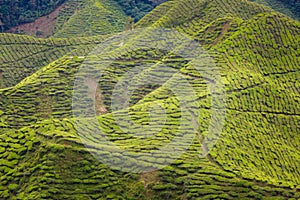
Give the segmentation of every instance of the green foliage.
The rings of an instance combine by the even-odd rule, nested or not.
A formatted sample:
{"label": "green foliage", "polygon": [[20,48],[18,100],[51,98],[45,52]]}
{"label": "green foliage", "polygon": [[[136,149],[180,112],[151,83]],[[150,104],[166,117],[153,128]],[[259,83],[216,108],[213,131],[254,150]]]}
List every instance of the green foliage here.
{"label": "green foliage", "polygon": [[137,21],[139,20],[145,15],[149,12],[156,6],[155,2],[148,0],[114,0],[121,6],[122,10],[126,13],[126,15],[133,17],[135,21]]}
{"label": "green foliage", "polygon": [[277,11],[289,16],[299,21],[300,19],[300,11],[299,13],[300,7],[300,1],[296,0],[250,0],[257,3],[268,6],[272,8]]}
{"label": "green foliage", "polygon": [[[64,56],[79,56],[86,55],[94,46],[105,38],[105,36],[101,36],[85,38],[56,39],[38,39],[33,37],[9,34],[0,34],[0,66],[1,64],[0,73],[0,88],[10,87],[15,85],[25,78],[31,75],[38,70],[52,62]],[[15,45],[9,45],[13,43]]]}
{"label": "green foliage", "polygon": [[126,17],[125,13],[122,10],[117,3],[112,0],[81,0],[73,2],[69,0],[65,3],[63,8],[60,12],[58,17],[56,21],[56,25],[54,33],[54,37],[73,37],[86,36],[101,35],[113,33],[122,31],[125,23]]}
{"label": "green foliage", "polygon": [[2,0],[0,3],[1,3],[0,12],[0,19],[3,23],[5,28],[9,28],[20,24],[25,23],[31,22],[40,17],[47,14],[51,13],[57,6],[62,4],[66,0],[33,0],[29,1],[25,0]]}
{"label": "green foliage", "polygon": [[[0,122],[4,124],[0,126],[0,197],[6,199],[165,199],[299,199],[299,119],[299,44],[300,26],[298,22],[259,5],[248,1],[217,0],[207,1],[197,1],[186,0],[167,2],[159,6],[142,19],[136,26],[172,27],[191,36],[202,44],[206,51],[210,53],[220,70],[225,85],[227,106],[225,126],[219,141],[207,157],[200,159],[199,155],[203,150],[203,139],[210,124],[211,112],[211,92],[207,90],[205,77],[195,70],[192,64],[179,56],[175,59],[166,52],[153,49],[128,51],[117,59],[103,72],[101,80],[98,84],[99,99],[96,99],[96,110],[101,108],[103,112],[97,112],[99,123],[103,132],[116,146],[131,152],[134,157],[141,152],[148,153],[169,142],[179,133],[178,129],[182,119],[188,118],[181,111],[178,99],[168,88],[175,85],[180,90],[184,90],[175,75],[158,68],[157,62],[162,62],[182,73],[194,88],[197,99],[186,95],[187,104],[191,104],[200,112],[198,122],[202,124],[196,132],[188,122],[182,124],[182,131],[195,135],[194,141],[183,155],[168,166],[157,171],[140,174],[126,173],[107,167],[91,155],[78,136],[78,131],[72,118],[72,98],[75,76],[87,53],[106,37],[71,38],[67,39],[43,39],[5,34],[0,35],[2,56],[3,60],[19,67],[24,76],[13,83],[6,79],[8,71],[17,73],[7,66],[1,69],[8,87],[0,90]],[[162,85],[146,85],[134,92],[128,108],[111,113],[110,104],[113,90],[118,80],[137,65],[136,64],[155,64],[138,73],[133,81],[141,82],[146,74],[155,74],[159,77],[169,77]],[[19,62],[24,60],[29,54],[39,48],[45,51],[49,45],[59,52],[53,63],[49,58],[45,58],[49,64],[41,65],[27,73]],[[111,153],[106,145],[90,143],[90,150],[105,158]],[[149,110],[159,104],[166,112],[165,118],[157,111],[154,117],[149,116]],[[123,155],[116,153],[115,161],[129,167],[132,160],[123,158]],[[126,123],[117,123],[115,116],[126,119],[128,114],[134,123],[131,127]],[[166,159],[153,157],[143,161],[149,164],[154,163],[158,166]],[[88,131],[86,136],[97,141],[98,137],[93,131]],[[87,118],[83,128],[88,130],[92,127]],[[66,46],[75,50],[70,53],[60,49]],[[87,96],[86,103],[93,102]],[[98,61],[92,56],[89,61]],[[165,124],[156,123],[165,120]],[[111,51],[112,56],[118,51]],[[186,12],[192,8],[194,12]],[[17,77],[14,73],[9,77]],[[145,137],[140,132],[150,137]]]}
{"label": "green foliage", "polygon": [[16,184],[10,184],[8,187],[9,190],[16,190],[18,187],[18,185]]}
{"label": "green foliage", "polygon": [[[62,37],[89,36],[102,34],[103,35],[122,31],[125,23],[126,15],[118,4],[113,0],[58,0],[54,1],[44,0],[35,1],[25,2],[24,5],[30,4],[22,8],[17,7],[19,2],[23,5],[22,1],[17,2],[13,1],[9,3],[5,1],[3,9],[8,6],[12,9],[20,9],[15,12],[25,12],[28,17],[24,17],[22,13],[16,13],[12,12],[11,15],[5,15],[2,18],[0,12],[0,25],[3,30],[14,26],[23,24],[27,22],[32,22],[42,16],[47,15],[47,18],[51,17],[52,20],[48,22],[44,22],[44,19],[39,19],[44,23],[48,23],[51,28],[52,32],[49,32],[48,27],[44,28],[43,26],[39,27],[40,22],[36,21],[37,30],[30,34],[39,37],[43,37],[43,31],[47,31],[47,36]],[[17,28],[16,33],[24,33],[23,27],[20,27],[21,31]],[[42,6],[43,10],[39,7]]]}

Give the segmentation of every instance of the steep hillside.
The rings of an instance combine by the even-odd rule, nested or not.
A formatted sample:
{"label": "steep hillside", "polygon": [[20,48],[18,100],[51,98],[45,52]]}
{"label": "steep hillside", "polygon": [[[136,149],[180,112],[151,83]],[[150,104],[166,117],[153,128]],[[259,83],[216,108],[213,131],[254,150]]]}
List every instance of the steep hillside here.
{"label": "steep hillside", "polygon": [[[14,50],[24,41],[34,45],[28,51],[36,50],[39,43],[41,51],[50,43],[61,52],[54,61],[42,67],[38,65],[21,81],[8,81],[7,77],[15,77],[7,65],[3,82],[12,87],[0,89],[0,197],[6,199],[212,199],[300,199],[299,147],[300,97],[299,85],[300,67],[300,23],[270,9],[245,0],[184,0],[166,2],[157,7],[137,23],[137,27],[172,28],[191,37],[205,48],[204,52],[188,48],[180,52],[180,47],[172,48],[172,52],[161,50],[183,42],[168,32],[160,31],[155,35],[142,29],[125,33],[131,35],[131,39],[120,42],[121,34],[116,36],[117,40],[112,43],[101,43],[107,37],[97,37],[66,39],[42,39],[4,34],[0,36],[3,45],[0,50],[8,49],[2,58],[22,68],[18,61],[23,61],[26,56],[19,55],[17,59],[12,59]],[[191,144],[180,157],[176,157],[169,166],[153,171],[153,166],[158,168],[174,156],[164,154],[147,157],[149,153],[154,154],[161,147],[179,138],[179,143],[175,144],[174,150],[184,149],[185,137],[180,137],[183,133],[192,137]],[[121,80],[133,87],[142,86],[133,92],[127,107],[118,107],[115,111],[111,103]],[[210,127],[218,128],[218,123],[223,117],[215,113],[225,114],[224,125],[215,147],[206,156],[200,156],[209,150],[207,134],[213,142],[218,135],[209,135]],[[213,65],[192,62],[185,52],[198,54],[204,58],[208,55],[213,61]],[[101,75],[100,82],[95,81],[99,76],[96,72],[104,67],[105,62],[98,62],[103,58],[114,58]],[[220,77],[225,87],[216,91],[208,85],[218,83]],[[139,164],[147,167],[148,171],[140,174],[134,173]],[[161,80],[161,84],[143,83],[147,79]],[[90,72],[87,81],[78,75]],[[184,79],[195,93],[188,93]],[[141,65],[150,66],[139,71],[134,68]],[[137,48],[145,41],[152,41],[145,47]],[[107,165],[113,155],[114,168]],[[215,98],[222,95],[223,88],[226,94],[225,99]],[[135,73],[134,78],[126,79],[128,73]],[[91,96],[89,88],[94,88],[96,94]],[[120,101],[127,96],[123,92]],[[70,48],[71,54],[63,48]],[[32,57],[40,64],[38,57]],[[99,51],[106,54],[102,58]],[[102,134],[97,133],[99,126]],[[224,99],[225,107],[221,106]],[[97,50],[91,51],[97,45]],[[158,105],[166,111],[161,111]]]}
{"label": "steep hillside", "polygon": [[[20,21],[18,26],[10,27],[6,32],[26,34],[41,37],[50,37],[48,36],[61,37],[90,36],[102,34],[107,34],[122,31],[126,20],[126,16],[121,7],[113,0],[65,0],[59,7],[55,7],[52,12],[42,15],[26,24],[24,24]],[[4,26],[7,22],[3,22]]]}
{"label": "steep hillside", "polygon": [[[130,19],[126,19],[125,14],[130,17],[136,22],[158,5],[167,1],[165,0],[152,0],[143,1],[145,0],[132,1],[114,0],[105,1],[101,0],[63,0],[59,1],[46,1],[18,2],[12,1],[9,3],[5,1],[1,2],[2,6],[0,12],[0,24],[2,31],[23,34],[40,37],[49,37],[54,35],[58,37],[86,36],[119,32],[125,28],[127,23],[131,23]],[[257,3],[264,5],[293,18],[299,20],[300,1],[286,0],[251,0]],[[168,5],[172,4],[170,1]],[[12,10],[12,12],[7,11]]]}
{"label": "steep hillside", "polygon": [[[61,0],[59,1],[36,1],[26,2],[22,1],[18,2],[12,1],[6,1],[0,2],[1,7],[0,12],[0,30],[7,32],[23,34],[40,37],[49,37],[54,35],[57,37],[91,36],[92,35],[105,34],[122,31],[126,22],[126,15],[132,17],[136,22],[140,19],[163,1],[144,1],[140,0],[136,1],[108,0]],[[7,11],[12,10],[12,12]]]}
{"label": "steep hillside", "polygon": [[0,34],[0,67],[1,65],[0,72],[1,77],[0,84],[0,88],[10,87],[15,85],[25,78],[51,62],[56,60],[61,57],[67,55],[77,55],[81,56],[86,54],[92,49],[94,45],[101,42],[105,36],[100,36],[94,37],[62,39],[39,39],[28,36],[15,35],[11,34]]}
{"label": "steep hillside", "polygon": [[[102,35],[112,33],[119,32],[123,30],[126,19],[126,15],[118,4],[112,0],[82,0],[72,13],[72,10],[74,7],[72,0],[66,5],[66,9],[60,12],[55,29],[54,37],[63,37],[86,36],[90,36],[102,34]],[[73,15],[69,16],[70,12]]]}

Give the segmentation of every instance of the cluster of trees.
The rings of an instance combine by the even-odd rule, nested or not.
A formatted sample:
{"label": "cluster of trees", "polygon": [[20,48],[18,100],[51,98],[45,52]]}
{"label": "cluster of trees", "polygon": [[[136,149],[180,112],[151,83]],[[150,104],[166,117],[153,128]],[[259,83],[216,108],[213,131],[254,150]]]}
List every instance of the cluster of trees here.
{"label": "cluster of trees", "polygon": [[280,1],[287,4],[292,5],[294,5],[300,2],[299,0],[278,0]]}
{"label": "cluster of trees", "polygon": [[60,5],[66,0],[0,0],[0,20],[2,23],[4,29],[7,29],[14,26],[24,23],[32,22],[33,21],[39,17],[50,13],[59,5]]}
{"label": "cluster of trees", "polygon": [[287,5],[291,8],[292,12],[295,13],[299,18],[300,16],[300,0],[277,0],[280,1]]}
{"label": "cluster of trees", "polygon": [[267,5],[277,11],[287,15],[297,20],[299,20],[300,18],[300,0],[250,0],[257,3],[261,3]]}
{"label": "cluster of trees", "polygon": [[167,0],[117,0],[115,1],[119,4],[126,14],[134,19],[134,21],[138,21],[140,19],[146,14],[152,10],[155,6]]}
{"label": "cluster of trees", "polygon": [[275,0],[283,3],[286,5],[286,6],[290,8],[293,13],[295,13],[299,18],[300,14],[300,0]]}
{"label": "cluster of trees", "polygon": [[[39,17],[46,15],[50,13],[58,6],[65,2],[67,0],[0,0],[0,32],[14,26],[25,23],[32,22]],[[115,0],[121,7],[127,15],[132,17],[136,22],[140,19],[147,13],[152,10],[155,6],[167,0]]]}

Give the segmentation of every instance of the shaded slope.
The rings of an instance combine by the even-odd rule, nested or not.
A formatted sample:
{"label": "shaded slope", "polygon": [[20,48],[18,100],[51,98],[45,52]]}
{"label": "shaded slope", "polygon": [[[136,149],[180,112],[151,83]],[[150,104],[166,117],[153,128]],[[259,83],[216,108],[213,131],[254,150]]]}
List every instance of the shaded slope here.
{"label": "shaded slope", "polygon": [[252,1],[270,7],[275,10],[284,14],[290,17],[299,21],[300,19],[300,15],[299,11],[300,7],[300,2],[296,0],[297,1],[289,0],[250,0]]}
{"label": "shaded slope", "polygon": [[18,1],[12,0],[11,1],[5,0],[1,0],[0,3],[1,6],[0,11],[0,21],[2,21],[5,30],[6,29],[21,24],[33,21],[39,17],[46,15],[52,12],[57,7],[63,3],[64,3],[64,0],[54,0],[50,1],[46,0],[36,1],[26,1],[22,0]]}
{"label": "shaded slope", "polygon": [[34,36],[46,38],[51,36],[53,34],[55,26],[55,23],[58,16],[63,7],[64,6],[59,6],[52,12],[45,16],[40,17],[33,21],[33,22],[21,24],[17,26],[12,27],[9,29],[4,32],[11,33],[24,34]]}

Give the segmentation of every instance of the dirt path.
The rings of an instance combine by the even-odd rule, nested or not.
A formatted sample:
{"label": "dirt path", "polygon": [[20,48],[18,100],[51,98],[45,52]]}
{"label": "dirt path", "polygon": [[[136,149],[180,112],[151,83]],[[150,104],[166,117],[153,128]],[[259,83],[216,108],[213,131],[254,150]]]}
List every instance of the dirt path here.
{"label": "dirt path", "polygon": [[89,97],[95,101],[95,111],[97,115],[97,116],[102,115],[106,113],[107,113],[107,111],[104,104],[102,97],[102,94],[98,85],[97,81],[92,78],[88,78],[86,81],[87,87],[88,85],[89,93]]}
{"label": "dirt path", "polygon": [[225,23],[222,29],[221,33],[216,39],[212,45],[213,46],[214,46],[219,43],[220,39],[221,41],[222,39],[227,32],[230,26],[230,23],[232,22],[229,21]]}

